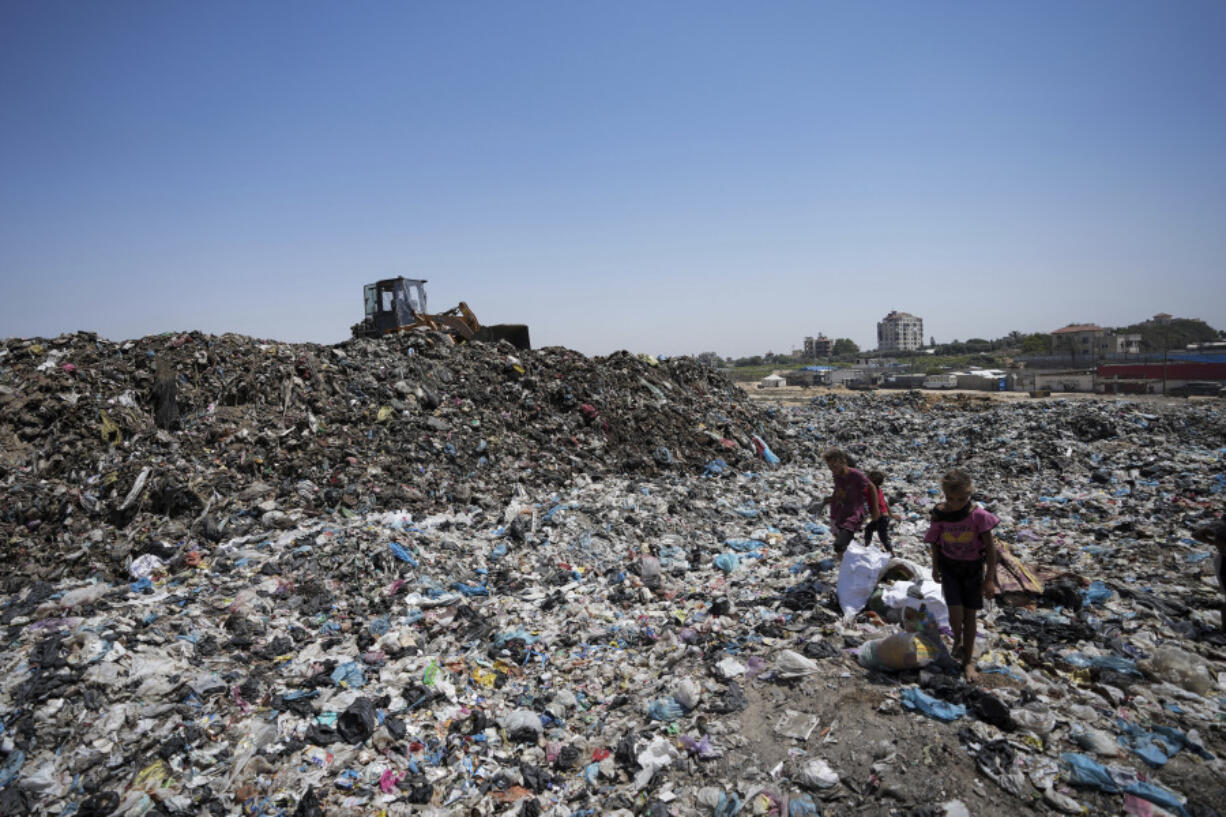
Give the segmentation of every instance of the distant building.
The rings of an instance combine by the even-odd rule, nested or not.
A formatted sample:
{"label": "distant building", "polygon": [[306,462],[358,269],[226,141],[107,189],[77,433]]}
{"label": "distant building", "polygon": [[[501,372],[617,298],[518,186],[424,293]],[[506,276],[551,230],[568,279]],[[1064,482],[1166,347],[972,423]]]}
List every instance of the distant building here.
{"label": "distant building", "polygon": [[1071,324],[1052,332],[1052,353],[1057,354],[1064,354],[1076,359],[1084,359],[1089,360],[1116,355],[1139,354],[1141,350],[1141,334],[1119,334],[1095,324]]}
{"label": "distant building", "polygon": [[835,386],[846,386],[853,383],[868,384],[873,383],[875,379],[872,373],[867,370],[860,368],[840,368],[829,371],[828,378],[828,384]]}
{"label": "distant building", "polygon": [[834,340],[825,336],[822,334],[815,338],[813,337],[804,337],[804,358],[827,358],[831,356],[833,351]]}
{"label": "distant building", "polygon": [[1178,361],[1167,363],[1106,364],[1097,366],[1097,391],[1107,393],[1189,394],[1213,394],[1209,390],[1187,392],[1188,387],[1194,384],[1204,387],[1226,387],[1226,363],[1190,361]]}
{"label": "distant building", "polygon": [[878,351],[912,351],[920,349],[923,344],[923,319],[905,312],[891,311],[883,320],[877,323]]}
{"label": "distant building", "polygon": [[1168,313],[1157,313],[1152,317],[1151,322],[1158,325],[1168,325],[1173,320],[1173,316]]}

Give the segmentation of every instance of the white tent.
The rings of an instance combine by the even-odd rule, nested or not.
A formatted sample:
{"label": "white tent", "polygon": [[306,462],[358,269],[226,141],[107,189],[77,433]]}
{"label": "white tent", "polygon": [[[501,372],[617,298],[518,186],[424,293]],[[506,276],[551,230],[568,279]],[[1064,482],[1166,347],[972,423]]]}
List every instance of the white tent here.
{"label": "white tent", "polygon": [[784,386],[786,382],[785,378],[777,374],[772,374],[760,380],[760,388],[778,388]]}

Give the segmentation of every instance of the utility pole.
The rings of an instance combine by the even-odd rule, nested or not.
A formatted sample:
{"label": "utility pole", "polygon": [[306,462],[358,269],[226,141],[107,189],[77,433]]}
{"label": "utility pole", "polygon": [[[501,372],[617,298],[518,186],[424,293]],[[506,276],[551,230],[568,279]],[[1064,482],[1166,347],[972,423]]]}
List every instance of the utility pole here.
{"label": "utility pole", "polygon": [[1162,335],[1163,339],[1163,373],[1162,377],[1163,381],[1162,388],[1163,397],[1167,395],[1167,374],[1168,352],[1169,341],[1168,336],[1169,330],[1164,328]]}

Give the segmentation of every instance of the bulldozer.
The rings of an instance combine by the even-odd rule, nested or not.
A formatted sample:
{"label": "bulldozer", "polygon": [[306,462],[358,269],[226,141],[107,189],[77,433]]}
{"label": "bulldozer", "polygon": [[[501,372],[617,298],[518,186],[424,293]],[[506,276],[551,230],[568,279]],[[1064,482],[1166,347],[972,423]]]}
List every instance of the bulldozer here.
{"label": "bulldozer", "polygon": [[528,326],[521,324],[508,324],[482,325],[465,301],[442,313],[428,313],[425,288],[426,280],[401,277],[378,280],[364,286],[365,318],[351,328],[354,337],[377,337],[388,333],[410,331],[421,328],[444,332],[452,335],[459,341],[477,340],[487,342],[508,341],[521,351],[531,348]]}

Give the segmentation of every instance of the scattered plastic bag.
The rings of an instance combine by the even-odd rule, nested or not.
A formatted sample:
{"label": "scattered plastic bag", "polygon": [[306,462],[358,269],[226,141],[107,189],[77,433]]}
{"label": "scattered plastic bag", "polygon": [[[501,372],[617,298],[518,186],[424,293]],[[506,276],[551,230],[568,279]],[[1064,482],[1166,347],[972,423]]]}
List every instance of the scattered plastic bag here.
{"label": "scattered plastic bag", "polygon": [[824,759],[816,758],[804,762],[796,773],[795,781],[802,786],[811,790],[830,789],[839,783],[839,776]]}
{"label": "scattered plastic bag", "polygon": [[1217,681],[1208,664],[1200,657],[1174,646],[1165,645],[1155,650],[1151,658],[1137,662],[1140,669],[1152,678],[1163,681],[1171,681],[1188,690],[1204,696],[1217,687]]}
{"label": "scattered plastic bag", "polygon": [[917,687],[909,687],[902,691],[901,700],[904,707],[910,710],[917,711],[934,718],[946,721],[952,721],[957,720],[966,715],[966,707],[961,704],[951,704],[933,697],[924,692]]}
{"label": "scattered plastic bag", "polygon": [[845,616],[851,616],[863,609],[876,586],[879,575],[889,561],[889,555],[874,548],[869,548],[853,542],[844,553],[840,567],[837,588],[839,603]]}
{"label": "scattered plastic bag", "polygon": [[782,650],[775,657],[776,672],[782,678],[795,678],[815,674],[820,670],[816,662],[792,650]]}

